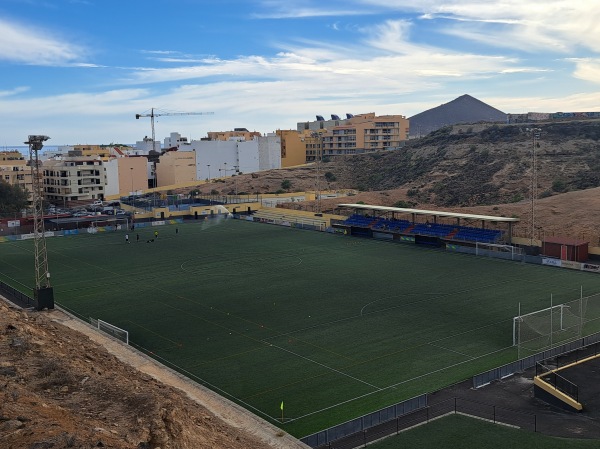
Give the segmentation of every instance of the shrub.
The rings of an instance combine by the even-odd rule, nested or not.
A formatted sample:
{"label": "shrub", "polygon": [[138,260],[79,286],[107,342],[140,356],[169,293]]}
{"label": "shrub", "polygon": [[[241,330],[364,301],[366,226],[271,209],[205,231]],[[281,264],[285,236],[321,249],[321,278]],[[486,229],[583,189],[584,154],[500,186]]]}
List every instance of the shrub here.
{"label": "shrub", "polygon": [[331,172],[326,172],[325,174],[325,178],[328,182],[332,182],[336,181],[336,176]]}
{"label": "shrub", "polygon": [[516,203],[522,201],[524,198],[523,194],[519,193],[515,193],[511,199],[510,200],[511,203]]}
{"label": "shrub", "polygon": [[281,188],[285,190],[289,190],[291,188],[292,184],[290,180],[286,179],[284,180],[283,180],[281,184]]}
{"label": "shrub", "polygon": [[415,206],[417,204],[414,202],[408,202],[401,200],[392,205],[394,206],[392,207],[403,208],[411,208]]}
{"label": "shrub", "polygon": [[566,183],[564,181],[560,180],[554,180],[552,184],[552,191],[557,192],[565,192],[567,189]]}

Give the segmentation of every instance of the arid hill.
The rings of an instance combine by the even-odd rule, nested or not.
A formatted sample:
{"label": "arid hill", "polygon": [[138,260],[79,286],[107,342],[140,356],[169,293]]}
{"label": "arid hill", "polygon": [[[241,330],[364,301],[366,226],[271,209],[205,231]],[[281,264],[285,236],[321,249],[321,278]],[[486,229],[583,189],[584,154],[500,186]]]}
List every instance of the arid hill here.
{"label": "arid hill", "polygon": [[[156,367],[151,361],[144,362],[139,370],[129,364],[136,357],[120,344],[112,342],[84,324],[71,319],[59,311],[30,312],[14,309],[0,299],[0,447],[4,449],[60,449],[64,448],[165,449],[295,449],[306,447],[274,427],[261,422],[254,416],[209,393],[201,398],[210,404],[210,410],[197,402],[197,387],[183,383],[182,389],[169,386],[161,380],[172,373]],[[59,321],[69,322],[90,336],[63,325]],[[102,341],[110,348],[110,352],[90,337]]]}
{"label": "arid hill", "polygon": [[[529,125],[500,125],[474,124],[443,128],[421,139],[409,142],[400,150],[327,159],[317,168],[313,165],[241,175],[212,181],[194,188],[180,189],[183,194],[195,189],[203,194],[231,194],[235,193],[254,194],[316,190],[318,173],[320,190],[354,189],[357,193],[354,197],[322,200],[323,211],[334,212],[336,204],[361,201],[370,204],[517,217],[523,221],[515,230],[517,236],[530,236],[531,224],[534,138]],[[588,121],[539,124],[539,137],[535,141],[535,229],[538,238],[544,235],[561,235],[589,239],[592,245],[598,245],[600,216],[600,121]],[[314,210],[314,203],[294,203],[281,206]]]}

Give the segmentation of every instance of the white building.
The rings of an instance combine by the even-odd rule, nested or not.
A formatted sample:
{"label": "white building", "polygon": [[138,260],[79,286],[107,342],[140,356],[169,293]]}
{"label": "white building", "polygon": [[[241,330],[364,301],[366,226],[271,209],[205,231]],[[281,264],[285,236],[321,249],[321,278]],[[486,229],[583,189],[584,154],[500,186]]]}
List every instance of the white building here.
{"label": "white building", "polygon": [[150,151],[154,149],[155,151],[160,152],[162,147],[161,146],[160,141],[153,142],[152,138],[145,136],[142,141],[137,141],[135,145],[135,154],[131,155],[148,155]]}
{"label": "white building", "polygon": [[188,151],[195,151],[196,157],[196,179],[204,180],[228,176],[238,173],[250,173],[265,170],[281,168],[281,144],[280,137],[275,134],[258,137],[250,141],[234,139],[226,141],[219,140],[205,141],[192,141],[181,150]]}
{"label": "white building", "polygon": [[176,148],[180,151],[187,151],[190,144],[187,137],[182,137],[178,132],[172,132],[169,137],[164,139],[164,149]]}

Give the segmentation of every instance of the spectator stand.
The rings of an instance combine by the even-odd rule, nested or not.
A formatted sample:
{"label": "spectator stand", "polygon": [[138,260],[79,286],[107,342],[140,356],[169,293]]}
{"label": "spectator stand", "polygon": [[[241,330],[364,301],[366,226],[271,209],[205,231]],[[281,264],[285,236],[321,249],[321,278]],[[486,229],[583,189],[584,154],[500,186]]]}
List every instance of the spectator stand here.
{"label": "spectator stand", "polygon": [[458,213],[442,211],[400,208],[362,204],[338,204],[338,208],[352,213],[346,220],[333,223],[332,227],[343,228],[345,234],[359,236],[405,240],[401,237],[409,237],[414,238],[415,243],[436,246],[442,246],[447,243],[463,243],[467,244],[484,243],[502,243],[511,244],[511,240],[513,224],[521,220],[514,218]]}

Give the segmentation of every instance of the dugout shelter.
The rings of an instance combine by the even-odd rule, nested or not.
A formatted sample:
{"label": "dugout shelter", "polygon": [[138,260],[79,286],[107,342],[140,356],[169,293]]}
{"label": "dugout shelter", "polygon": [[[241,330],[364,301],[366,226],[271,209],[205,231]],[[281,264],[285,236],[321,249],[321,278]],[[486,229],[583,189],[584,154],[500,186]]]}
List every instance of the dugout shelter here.
{"label": "dugout shelter", "polygon": [[114,227],[121,226],[128,230],[130,220],[126,217],[119,217],[104,215],[97,215],[99,216],[76,217],[60,218],[46,219],[53,229],[57,230],[61,229],[66,230],[78,229],[92,227],[101,227],[112,226]]}
{"label": "dugout shelter", "polygon": [[337,208],[349,210],[351,214],[347,220],[335,223],[334,227],[343,228],[346,234],[374,237],[374,233],[380,234],[385,233],[412,238],[417,243],[441,246],[446,241],[454,242],[483,243],[503,243],[510,244],[514,224],[521,220],[517,218],[469,214],[443,211],[402,208],[362,204],[339,204]]}
{"label": "dugout shelter", "polygon": [[588,260],[588,250],[589,242],[582,240],[575,239],[564,237],[547,237],[542,242],[542,251],[543,255],[569,261],[580,262],[584,262]]}

